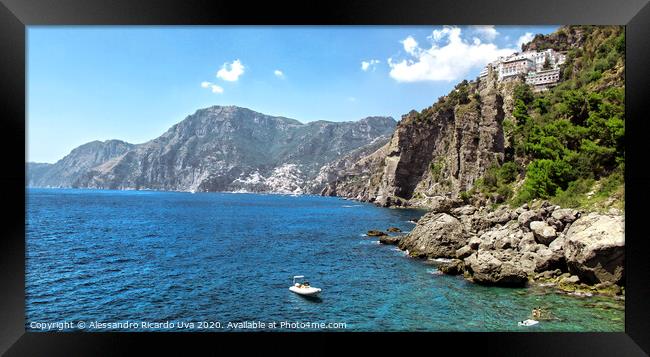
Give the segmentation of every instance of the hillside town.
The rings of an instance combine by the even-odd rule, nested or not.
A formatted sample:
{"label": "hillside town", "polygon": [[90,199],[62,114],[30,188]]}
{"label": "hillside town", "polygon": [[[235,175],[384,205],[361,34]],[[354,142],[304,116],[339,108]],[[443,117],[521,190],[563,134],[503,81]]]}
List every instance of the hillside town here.
{"label": "hillside town", "polygon": [[503,56],[488,64],[479,74],[480,79],[487,77],[490,72],[494,71],[499,81],[507,81],[520,76],[524,76],[526,83],[532,86],[535,91],[542,91],[556,85],[560,80],[560,67],[566,60],[566,54],[551,49],[547,49],[543,51],[528,51],[520,53],[515,53],[509,56]]}

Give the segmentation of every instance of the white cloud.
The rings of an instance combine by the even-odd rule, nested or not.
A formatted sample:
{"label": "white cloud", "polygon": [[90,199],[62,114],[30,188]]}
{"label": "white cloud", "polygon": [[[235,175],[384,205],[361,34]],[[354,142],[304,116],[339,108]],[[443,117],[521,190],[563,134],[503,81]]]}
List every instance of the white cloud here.
{"label": "white cloud", "polygon": [[238,59],[230,63],[224,63],[221,69],[218,71],[216,76],[221,79],[227,81],[237,81],[240,76],[244,73],[245,68],[239,59]]}
{"label": "white cloud", "polygon": [[484,25],[480,26],[473,26],[471,27],[474,33],[475,33],[480,37],[487,41],[493,41],[499,34],[494,25]]}
{"label": "white cloud", "polygon": [[528,32],[526,32],[526,33],[518,38],[517,43],[518,48],[521,48],[521,45],[525,43],[527,43],[533,40],[534,36],[532,33]]}
{"label": "white cloud", "polygon": [[375,59],[372,59],[368,61],[362,61],[361,64],[361,68],[363,71],[367,71],[370,69],[374,70],[376,67],[376,65],[380,63],[380,61]]}
{"label": "white cloud", "polygon": [[281,70],[277,69],[274,71],[274,75],[279,78],[284,78],[284,74]]}
{"label": "white cloud", "polygon": [[461,38],[462,29],[455,27],[445,27],[439,30],[434,30],[429,38],[434,42],[430,48],[421,48],[411,36],[402,41],[405,50],[410,54],[410,58],[399,61],[388,58],[388,62],[390,69],[390,76],[399,82],[434,81],[451,81],[460,79],[466,76],[472,69],[481,67],[501,56],[505,56],[517,51],[517,48],[500,48],[492,43],[483,43],[474,39],[471,43]]}
{"label": "white cloud", "polygon": [[405,40],[401,41],[406,52],[412,55],[415,55],[415,51],[418,47],[418,43],[417,42],[412,36],[408,36]]}
{"label": "white cloud", "polygon": [[201,83],[201,87],[203,88],[210,89],[213,93],[222,94],[224,91],[224,89],[220,86],[207,81],[205,81]]}

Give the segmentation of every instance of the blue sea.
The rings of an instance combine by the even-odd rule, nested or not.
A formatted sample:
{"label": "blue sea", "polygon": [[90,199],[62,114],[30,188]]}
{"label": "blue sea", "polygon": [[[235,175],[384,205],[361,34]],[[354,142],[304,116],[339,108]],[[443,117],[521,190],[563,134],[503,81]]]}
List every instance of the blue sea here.
{"label": "blue sea", "polygon": [[[533,288],[500,288],[474,285],[457,276],[442,276],[432,264],[408,257],[394,247],[379,244],[376,238],[364,236],[365,231],[396,226],[408,233],[415,225],[407,221],[422,215],[424,211],[381,208],[373,205],[329,197],[218,193],[198,193],[56,189],[27,189],[26,194],[26,330],[31,331],[234,331],[268,330],[333,331],[624,331],[624,302],[610,298],[570,296]],[[293,275],[305,275],[312,285],[323,289],[319,299],[307,299],[288,291]],[[549,310],[557,319],[529,327],[519,327],[516,322],[527,319],[535,306]]]}

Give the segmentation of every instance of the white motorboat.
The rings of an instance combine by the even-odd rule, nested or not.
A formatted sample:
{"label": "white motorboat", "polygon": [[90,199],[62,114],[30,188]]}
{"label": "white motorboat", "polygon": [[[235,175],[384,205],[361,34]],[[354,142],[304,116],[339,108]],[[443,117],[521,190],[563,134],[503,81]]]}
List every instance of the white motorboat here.
{"label": "white motorboat", "polygon": [[318,295],[322,289],[310,286],[308,281],[303,280],[305,277],[301,275],[293,277],[293,285],[288,289],[297,294],[305,296],[314,296]]}
{"label": "white motorboat", "polygon": [[518,325],[521,326],[531,326],[535,325],[539,323],[539,321],[531,319],[529,319],[522,321],[518,322]]}

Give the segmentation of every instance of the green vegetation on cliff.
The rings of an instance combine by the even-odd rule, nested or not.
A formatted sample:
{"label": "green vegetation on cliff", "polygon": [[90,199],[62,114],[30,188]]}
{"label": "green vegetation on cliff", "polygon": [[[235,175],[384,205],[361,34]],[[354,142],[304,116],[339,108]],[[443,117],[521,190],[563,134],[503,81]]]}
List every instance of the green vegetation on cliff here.
{"label": "green vegetation on cliff", "polygon": [[514,206],[537,198],[550,199],[565,206],[589,206],[618,194],[622,208],[623,190],[625,117],[624,102],[624,79],[625,41],[623,27],[581,27],[586,39],[581,46],[568,50],[566,63],[562,69],[563,82],[547,91],[534,94],[528,85],[521,83],[514,88],[514,108],[512,112],[513,122],[504,121],[504,128],[510,147],[506,154],[506,161],[501,168],[486,172],[482,185],[500,193],[505,192],[505,181],[498,182],[489,178],[501,170],[512,172],[514,167],[521,171],[525,180],[511,200]]}

